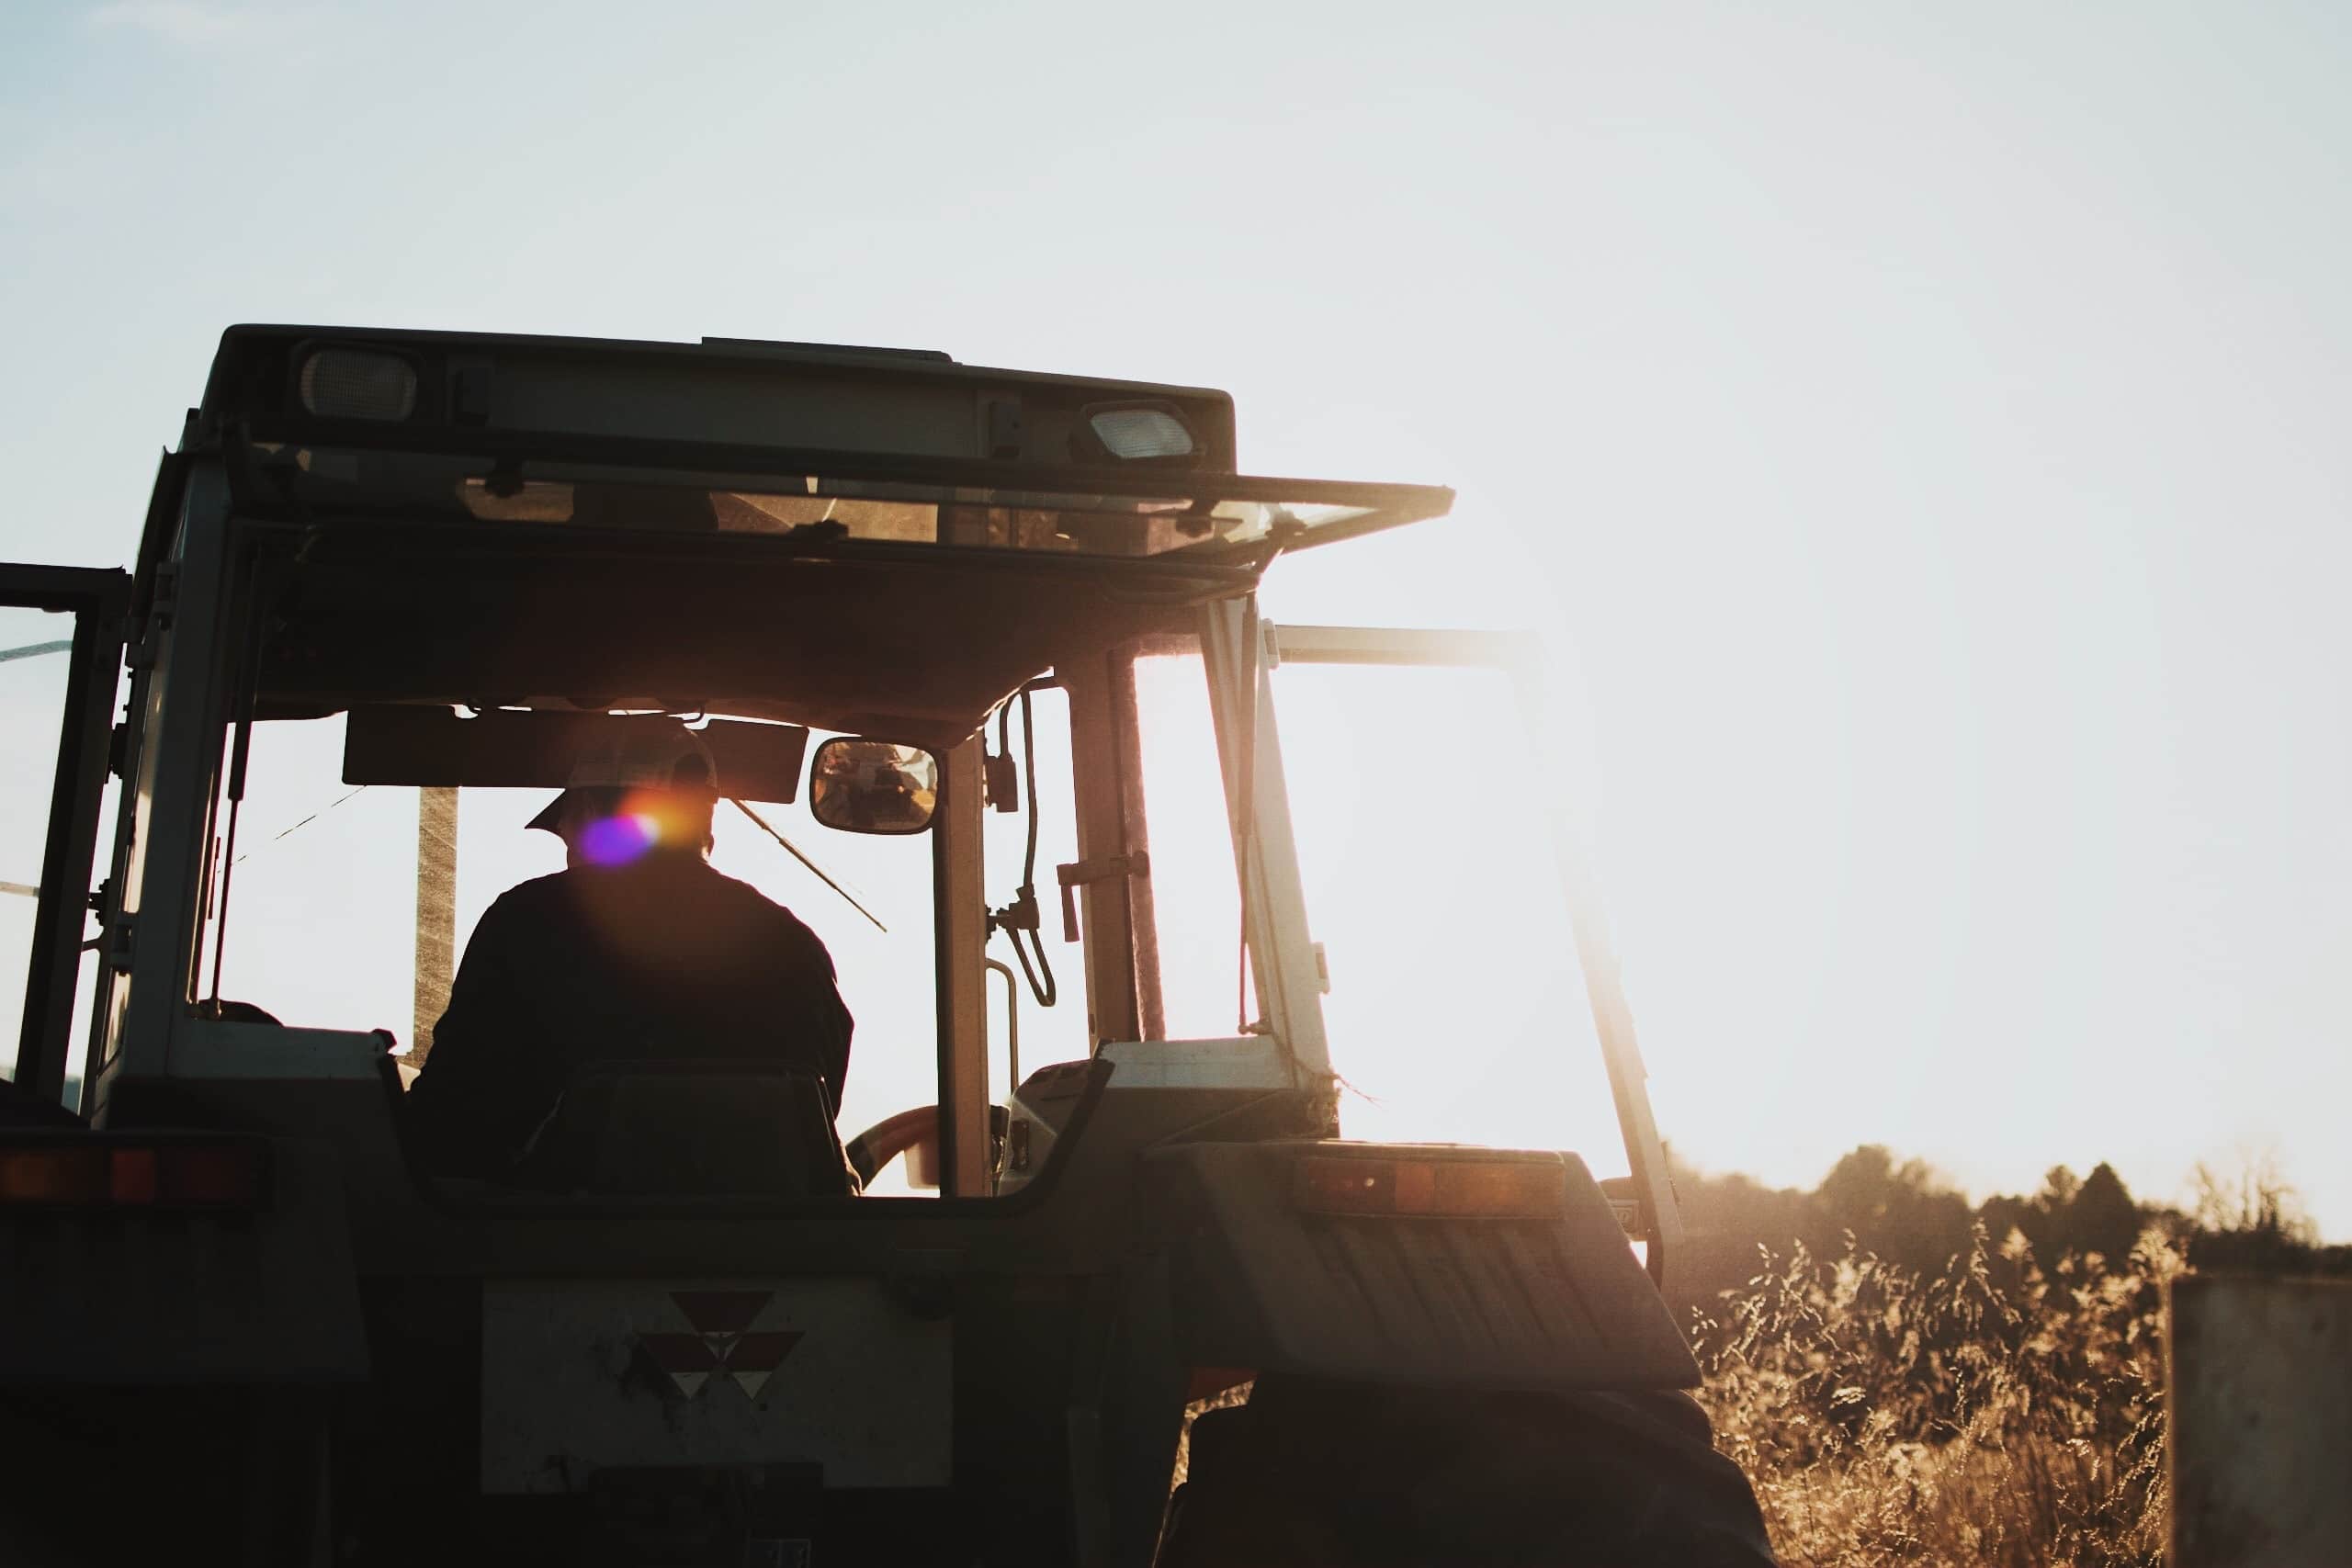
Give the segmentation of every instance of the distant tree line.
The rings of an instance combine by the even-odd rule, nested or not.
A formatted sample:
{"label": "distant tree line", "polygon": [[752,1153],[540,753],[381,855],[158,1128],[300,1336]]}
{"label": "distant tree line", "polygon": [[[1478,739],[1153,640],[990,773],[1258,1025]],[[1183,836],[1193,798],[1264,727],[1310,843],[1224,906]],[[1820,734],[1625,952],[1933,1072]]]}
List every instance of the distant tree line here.
{"label": "distant tree line", "polygon": [[1712,1313],[1726,1293],[1743,1291],[1767,1268],[1766,1255],[1783,1259],[1800,1246],[1815,1260],[1834,1261],[1854,1249],[1931,1279],[1971,1250],[1980,1225],[1989,1252],[2017,1252],[2017,1242],[2044,1265],[2095,1255],[2119,1267],[2151,1229],[2179,1250],[2191,1269],[2352,1275],[2352,1246],[2323,1246],[2290,1189],[2265,1166],[2225,1178],[2200,1167],[2193,1208],[2138,1202],[2109,1163],[2101,1162],[2082,1178],[2065,1166],[2053,1167],[2031,1196],[1996,1195],[1974,1206],[1925,1161],[1899,1158],[1883,1145],[1864,1145],[1845,1155],[1813,1190],[1769,1188],[1743,1175],[1707,1176],[1677,1166],[1674,1180],[1688,1235],[1671,1270],[1678,1314]]}

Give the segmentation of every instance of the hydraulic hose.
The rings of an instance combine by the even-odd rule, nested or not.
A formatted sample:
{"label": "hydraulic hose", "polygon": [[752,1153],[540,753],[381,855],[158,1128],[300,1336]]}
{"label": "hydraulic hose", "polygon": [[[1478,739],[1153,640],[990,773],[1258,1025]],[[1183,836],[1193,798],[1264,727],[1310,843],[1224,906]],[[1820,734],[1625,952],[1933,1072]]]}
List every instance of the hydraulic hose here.
{"label": "hydraulic hose", "polygon": [[[1058,991],[1042,938],[1035,882],[1040,817],[1035,754],[1035,728],[1031,690],[1026,684],[1017,694],[1023,728],[1023,783],[1026,798],[1025,848],[1023,879],[1012,902],[988,914],[989,930],[1004,931],[1009,937],[1023,975],[1040,1007],[1054,1007]],[[1013,699],[1009,697],[999,708],[998,754],[1010,756],[1010,724]]]}

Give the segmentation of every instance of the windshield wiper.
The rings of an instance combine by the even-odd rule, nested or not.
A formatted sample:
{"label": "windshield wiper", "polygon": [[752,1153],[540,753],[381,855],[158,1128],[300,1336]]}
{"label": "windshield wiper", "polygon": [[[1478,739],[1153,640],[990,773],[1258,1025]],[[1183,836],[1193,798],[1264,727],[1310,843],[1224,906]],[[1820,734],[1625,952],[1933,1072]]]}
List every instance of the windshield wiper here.
{"label": "windshield wiper", "polygon": [[778,830],[742,800],[730,798],[730,803],[753,823],[767,833],[829,887],[884,933],[888,933],[887,926]]}

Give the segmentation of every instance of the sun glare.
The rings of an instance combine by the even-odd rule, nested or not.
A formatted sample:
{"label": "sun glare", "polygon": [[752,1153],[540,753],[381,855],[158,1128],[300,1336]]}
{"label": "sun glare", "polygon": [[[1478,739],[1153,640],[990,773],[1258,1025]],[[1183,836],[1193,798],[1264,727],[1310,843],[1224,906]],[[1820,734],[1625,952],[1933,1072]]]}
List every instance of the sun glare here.
{"label": "sun glare", "polygon": [[[1551,799],[1508,681],[1495,671],[1290,666],[1276,671],[1274,697],[1310,930],[1329,976],[1323,1009],[1347,1137],[1576,1149],[1598,1173],[1623,1168],[1622,1144],[1578,972],[1558,870]],[[1239,911],[1202,672],[1195,660],[1144,660],[1136,677],[1169,1032],[1177,1035],[1227,1035],[1238,1024]]]}

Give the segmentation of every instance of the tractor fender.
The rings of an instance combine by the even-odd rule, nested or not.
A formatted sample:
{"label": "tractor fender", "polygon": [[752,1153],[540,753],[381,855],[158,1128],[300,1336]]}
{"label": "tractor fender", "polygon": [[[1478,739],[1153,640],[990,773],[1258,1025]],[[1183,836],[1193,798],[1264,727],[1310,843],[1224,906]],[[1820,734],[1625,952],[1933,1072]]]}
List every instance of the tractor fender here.
{"label": "tractor fender", "polygon": [[[0,1387],[148,1387],[198,1384],[322,1384],[365,1381],[369,1368],[338,1156],[323,1141],[302,1138],[252,1139],[265,1149],[266,1179],[254,1203],[195,1209],[117,1203],[84,1206],[0,1205]],[[100,1146],[108,1134],[76,1132],[62,1135]]]}
{"label": "tractor fender", "polygon": [[[1697,1386],[1701,1372],[1668,1307],[1634,1257],[1613,1209],[1577,1155],[1430,1146],[1303,1141],[1166,1145],[1145,1155],[1146,1181],[1166,1231],[1177,1348],[1189,1364],[1418,1386],[1561,1392],[1633,1391]],[[1368,1189],[1402,1160],[1417,1167],[1512,1164],[1517,1213],[1332,1213],[1300,1184],[1304,1162],[1328,1174],[1333,1160],[1363,1161]]]}
{"label": "tractor fender", "polygon": [[1491,1565],[1496,1568],[1773,1568],[1770,1534],[1751,1487],[1732,1461],[1713,1449],[1709,1417],[1681,1391],[1566,1393],[1487,1393],[1266,1377],[1257,1382],[1246,1404],[1207,1410],[1192,1424],[1189,1475],[1173,1495],[1155,1568],[1253,1568],[1253,1564]]}

